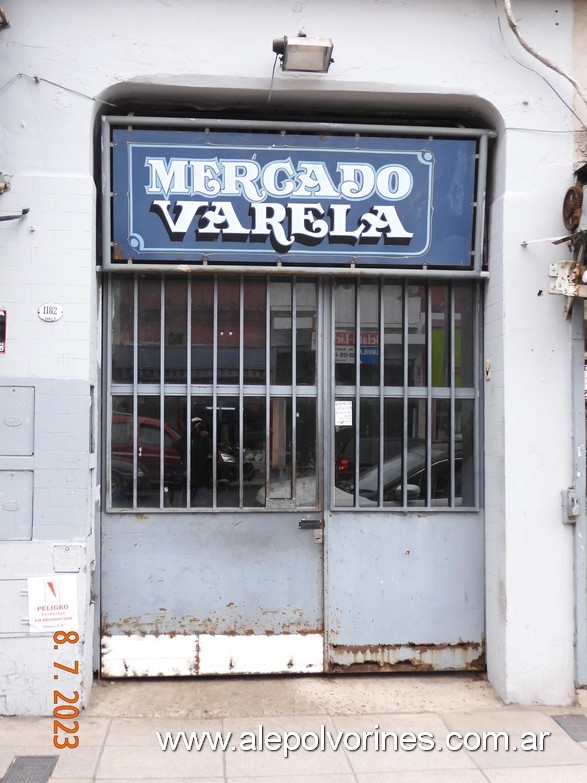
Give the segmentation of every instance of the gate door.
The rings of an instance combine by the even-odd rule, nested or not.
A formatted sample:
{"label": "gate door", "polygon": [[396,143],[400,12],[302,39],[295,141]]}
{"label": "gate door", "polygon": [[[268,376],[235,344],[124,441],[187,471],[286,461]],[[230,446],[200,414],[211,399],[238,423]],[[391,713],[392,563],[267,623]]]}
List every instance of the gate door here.
{"label": "gate door", "polygon": [[469,669],[484,668],[484,613],[483,536],[479,479],[479,291],[476,284],[366,280],[335,284],[332,323],[333,405],[334,490],[326,522],[326,626],[329,632],[325,666],[332,671]]}
{"label": "gate door", "polygon": [[109,280],[107,326],[107,378],[105,422],[105,503],[102,525],[102,674],[113,677],[272,672],[314,672],[323,670],[322,480],[316,446],[322,435],[319,283],[314,279],[208,276],[195,274],[189,278],[170,275],[118,275]]}

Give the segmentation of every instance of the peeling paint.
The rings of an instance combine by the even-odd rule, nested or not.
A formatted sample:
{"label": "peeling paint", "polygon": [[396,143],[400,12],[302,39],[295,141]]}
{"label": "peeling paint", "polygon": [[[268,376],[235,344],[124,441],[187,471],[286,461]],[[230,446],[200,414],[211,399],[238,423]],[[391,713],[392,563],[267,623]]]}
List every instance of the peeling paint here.
{"label": "peeling paint", "polygon": [[111,678],[187,676],[221,674],[318,673],[323,671],[323,636],[319,634],[303,635],[297,634],[234,636],[222,635],[143,635],[121,635],[102,637],[102,676]]}
{"label": "peeling paint", "polygon": [[416,671],[420,672],[429,671],[472,670],[476,671],[485,669],[485,656],[483,643],[473,642],[460,642],[453,644],[432,644],[360,645],[333,645],[328,655],[327,669],[334,672],[351,671],[386,671],[405,672]]}

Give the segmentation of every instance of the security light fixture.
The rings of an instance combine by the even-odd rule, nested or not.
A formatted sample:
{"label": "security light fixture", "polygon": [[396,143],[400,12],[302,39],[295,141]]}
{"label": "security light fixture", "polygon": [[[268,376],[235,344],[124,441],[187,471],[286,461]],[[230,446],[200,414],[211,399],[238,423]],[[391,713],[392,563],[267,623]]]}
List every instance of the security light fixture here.
{"label": "security light fixture", "polygon": [[333,41],[328,38],[312,38],[303,36],[292,38],[284,37],[273,40],[273,52],[281,56],[281,68],[285,71],[298,71],[324,73],[328,71],[330,65],[333,61],[331,57],[333,49]]}

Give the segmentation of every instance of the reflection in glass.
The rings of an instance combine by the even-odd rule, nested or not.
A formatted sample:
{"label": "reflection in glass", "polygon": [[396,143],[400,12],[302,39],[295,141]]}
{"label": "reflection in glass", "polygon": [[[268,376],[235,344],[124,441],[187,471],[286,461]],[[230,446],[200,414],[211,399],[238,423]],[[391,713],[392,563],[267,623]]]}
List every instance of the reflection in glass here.
{"label": "reflection in glass", "polygon": [[271,280],[270,285],[270,344],[271,382],[275,384],[292,385],[292,284],[290,280]]}
{"label": "reflection in glass", "polygon": [[[136,455],[133,450],[133,419],[132,415],[133,403],[132,397],[128,395],[117,395],[112,397],[112,416],[110,436],[111,448],[110,502],[113,508],[134,507],[134,495],[135,477],[134,462]],[[148,476],[140,470],[140,488],[143,493],[149,489]]]}
{"label": "reflection in glass", "polygon": [[408,386],[422,387],[427,385],[427,292],[425,285],[417,286],[411,285],[407,287],[408,303]]}
{"label": "reflection in glass", "polygon": [[243,434],[242,453],[243,495],[243,507],[254,507],[257,503],[256,494],[265,488],[266,466],[266,406],[264,397],[245,397],[243,404]]}
{"label": "reflection in glass", "polygon": [[185,462],[185,441],[184,437],[187,430],[186,420],[187,418],[185,397],[166,395],[164,401],[164,505],[174,507],[185,507],[187,495],[187,478]]}
{"label": "reflection in glass", "polygon": [[359,286],[360,308],[360,348],[359,352],[360,370],[360,385],[380,385],[379,319],[379,283],[375,281],[362,281]]}
{"label": "reflection in glass", "polygon": [[407,446],[408,462],[405,468],[406,483],[403,489],[403,504],[408,505],[422,506],[427,504],[428,498],[427,488],[428,484],[426,433],[427,422],[426,411],[426,399],[410,399],[408,403],[408,441]]}
{"label": "reflection in glass", "polygon": [[316,372],[316,322],[317,316],[316,285],[314,281],[296,283],[296,359],[297,381],[298,385],[314,385]]}
{"label": "reflection in glass", "polygon": [[138,382],[159,382],[161,377],[161,278],[157,276],[138,276],[138,334],[137,338],[138,346]]}
{"label": "reflection in glass", "polygon": [[290,398],[273,397],[270,402],[270,437],[269,441],[270,447],[270,476],[267,498],[289,499],[293,497],[292,490],[292,455],[291,451],[292,439],[291,433],[292,419],[292,402]]}
{"label": "reflection in glass", "polygon": [[264,384],[266,377],[266,281],[262,279],[244,280],[244,357],[243,380],[244,384]]}
{"label": "reflection in glass", "polygon": [[191,284],[191,299],[192,303],[191,322],[192,365],[191,376],[192,383],[212,383],[212,377],[213,357],[212,353],[213,339],[214,309],[214,286],[212,278],[202,277],[195,277]]}
{"label": "reflection in glass", "polygon": [[432,387],[445,387],[450,386],[451,360],[450,298],[448,285],[431,285],[429,291],[431,306],[431,350],[432,354],[431,379]]}
{"label": "reflection in glass", "polygon": [[455,435],[457,455],[460,451],[462,462],[461,470],[457,471],[455,493],[457,499],[462,497],[462,506],[476,506],[475,446],[475,426],[474,413],[475,409],[474,400],[457,399],[455,405]]}
{"label": "reflection in glass", "polygon": [[218,305],[217,346],[217,383],[239,383],[240,312],[240,284],[238,279],[224,278],[220,277],[218,281]]}
{"label": "reflection in glass", "polygon": [[127,275],[112,279],[112,300],[111,304],[112,312],[112,358],[111,365],[112,379],[113,383],[132,382],[133,378],[134,317],[134,277]]}
{"label": "reflection in glass", "polygon": [[335,383],[343,385],[350,385],[355,383],[355,353],[356,321],[355,298],[356,287],[354,281],[336,281],[334,295],[335,324],[334,345],[335,369]]}
{"label": "reflection in glass", "polygon": [[384,385],[389,386],[403,386],[404,382],[403,367],[403,287],[397,284],[385,283],[384,288]]}
{"label": "reflection in glass", "polygon": [[165,277],[165,307],[164,330],[165,362],[165,383],[185,383],[187,379],[186,357],[187,337],[187,287],[184,279]]}
{"label": "reflection in glass", "polygon": [[470,286],[464,286],[454,285],[454,297],[455,363],[455,387],[474,387],[474,348],[476,336],[474,315],[475,309],[474,305],[475,289]]}
{"label": "reflection in glass", "polygon": [[370,469],[372,473],[367,493],[362,486],[358,499],[360,505],[373,505],[373,501],[379,505],[380,465],[380,455],[379,398],[363,398],[360,402],[359,471]]}
{"label": "reflection in glass", "polygon": [[431,496],[433,505],[440,505],[439,501],[446,501],[441,505],[448,505],[448,501],[451,496],[451,483],[454,479],[455,471],[450,452],[450,435],[451,431],[450,410],[450,399],[445,399],[432,400],[431,421],[431,437],[432,441],[431,464]]}
{"label": "reflection in glass", "polygon": [[[318,502],[317,491],[317,470],[316,447],[317,419],[316,402],[315,398],[297,398],[296,431],[296,497],[297,505],[315,506]],[[303,497],[298,497],[301,488]]]}

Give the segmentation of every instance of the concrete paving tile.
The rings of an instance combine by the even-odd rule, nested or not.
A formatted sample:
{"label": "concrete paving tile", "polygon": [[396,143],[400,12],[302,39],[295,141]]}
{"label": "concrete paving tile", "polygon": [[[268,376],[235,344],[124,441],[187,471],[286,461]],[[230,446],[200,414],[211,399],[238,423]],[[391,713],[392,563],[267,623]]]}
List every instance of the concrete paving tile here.
{"label": "concrete paving tile", "polygon": [[[476,769],[470,754],[465,751],[454,753],[448,751],[444,744],[447,732],[446,726],[439,716],[431,713],[420,713],[416,714],[398,713],[399,714],[344,717],[336,716],[333,720],[338,731],[344,732],[347,739],[347,747],[341,746],[340,750],[345,752],[355,773],[359,774],[410,771]],[[366,738],[364,743],[358,750],[349,749],[359,745],[356,734]],[[367,736],[367,732],[377,732],[378,746],[375,737]]]}
{"label": "concrete paving tile", "polygon": [[[189,777],[164,777],[160,778],[142,778],[140,783],[193,783],[195,778]],[[217,776],[213,777],[197,777],[197,783],[225,783],[225,778],[222,776]],[[136,783],[137,778],[115,778],[116,783]],[[92,783],[108,783],[113,778],[104,778],[97,775]],[[72,783],[83,783],[80,781],[72,781]],[[64,781],[59,781],[59,783],[64,783]]]}
{"label": "concrete paving tile", "polygon": [[[587,750],[574,740],[549,716],[537,710],[514,708],[491,711],[480,711],[472,713],[447,713],[442,716],[450,730],[458,732],[463,735],[470,734],[482,735],[487,732],[504,732],[509,738],[509,750],[505,749],[503,740],[500,741],[498,750],[493,750],[493,741],[487,750],[480,749],[471,753],[476,765],[483,770],[501,767],[505,768],[557,766],[580,764],[587,765]],[[541,732],[545,733],[543,750],[524,750],[521,744],[522,736],[530,732],[540,736]],[[473,735],[471,741],[476,742]]]}
{"label": "concrete paving tile", "polygon": [[[26,744],[31,747],[46,747],[56,750],[53,744],[54,726],[54,717],[0,717],[0,748]],[[79,724],[79,747],[100,745],[104,742],[110,722],[109,718],[90,717],[82,713],[77,720]],[[65,719],[61,721],[66,725],[72,727],[73,723],[72,719]],[[65,735],[61,731],[60,737]]]}
{"label": "concrete paving tile", "polygon": [[123,749],[116,746],[106,746],[103,751],[96,774],[96,780],[143,780],[151,777],[159,781],[168,778],[186,778],[190,779],[215,778],[223,779],[223,752],[215,753],[209,749],[200,751],[188,751],[180,746],[176,751],[163,751],[158,747],[130,746]]}
{"label": "concrete paving tile", "polygon": [[[356,778],[351,774],[331,774],[309,775],[304,774],[303,777],[286,775],[278,777],[278,783],[356,783]],[[276,778],[272,777],[231,777],[227,778],[227,783],[276,783]]]}
{"label": "concrete paving tile", "polygon": [[[313,776],[330,775],[340,776],[351,773],[351,767],[344,754],[327,746],[320,748],[320,734],[327,731],[334,732],[334,725],[331,719],[324,715],[304,716],[263,717],[224,720],[224,730],[232,732],[230,750],[225,753],[227,778],[269,777],[303,776],[305,781]],[[286,757],[285,741],[291,749]],[[263,750],[246,749],[263,745]],[[271,742],[268,746],[262,738]],[[253,746],[252,736],[256,740]],[[296,750],[293,745],[300,745]]]}
{"label": "concrete paving tile", "polygon": [[582,766],[564,766],[540,767],[512,769],[499,769],[485,770],[486,778],[492,783],[526,783],[530,780],[534,783],[584,783],[587,779],[587,765]]}
{"label": "concrete paving tile", "polygon": [[421,770],[398,772],[376,773],[361,774],[357,775],[357,779],[358,783],[487,783],[487,779],[483,773],[479,770],[466,769],[468,770]]}
{"label": "concrete paving tile", "polygon": [[199,735],[206,731],[213,736],[218,732],[222,732],[222,724],[219,719],[211,720],[188,718],[175,719],[169,718],[134,718],[112,718],[112,724],[106,742],[106,746],[147,746],[160,748],[160,744],[156,734],[158,731],[164,740],[168,732],[174,735],[178,732],[183,731],[189,739],[193,731]]}

